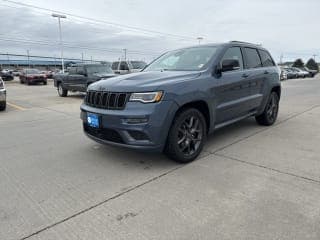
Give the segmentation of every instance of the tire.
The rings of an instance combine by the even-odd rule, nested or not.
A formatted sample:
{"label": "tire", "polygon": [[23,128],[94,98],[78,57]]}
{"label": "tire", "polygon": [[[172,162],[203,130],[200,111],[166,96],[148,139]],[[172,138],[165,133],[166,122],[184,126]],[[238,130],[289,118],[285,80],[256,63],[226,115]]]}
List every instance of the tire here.
{"label": "tire", "polygon": [[206,141],[207,129],[205,118],[201,112],[194,108],[190,108],[182,111],[177,114],[173,122],[169,132],[166,144],[165,153],[168,157],[179,163],[186,163],[190,162],[194,160],[198,157],[202,150],[205,142]]}
{"label": "tire", "polygon": [[279,97],[277,93],[275,92],[271,92],[267,103],[263,113],[260,115],[255,117],[258,124],[266,126],[270,126],[274,124],[276,121],[278,115],[279,105]]}
{"label": "tire", "polygon": [[31,83],[28,79],[27,81],[26,79],[27,85],[31,85]]}
{"label": "tire", "polygon": [[25,83],[23,81],[20,77],[20,83],[23,84]]}
{"label": "tire", "polygon": [[44,80],[43,85],[47,85],[47,81],[45,81]]}
{"label": "tire", "polygon": [[58,94],[60,97],[67,97],[68,91],[69,90],[64,89],[61,83],[59,83],[57,88]]}
{"label": "tire", "polygon": [[0,102],[0,111],[4,111],[6,108],[6,101],[4,102]]}

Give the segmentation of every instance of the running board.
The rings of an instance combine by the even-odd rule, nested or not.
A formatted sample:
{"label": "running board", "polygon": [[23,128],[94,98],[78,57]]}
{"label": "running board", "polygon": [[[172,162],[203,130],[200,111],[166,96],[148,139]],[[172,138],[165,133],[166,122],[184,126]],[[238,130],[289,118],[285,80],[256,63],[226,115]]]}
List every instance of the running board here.
{"label": "running board", "polygon": [[237,122],[242,120],[253,116],[256,115],[257,111],[253,111],[255,112],[251,112],[246,115],[236,118],[220,124],[217,124],[214,129],[215,130],[219,129],[226,126]]}

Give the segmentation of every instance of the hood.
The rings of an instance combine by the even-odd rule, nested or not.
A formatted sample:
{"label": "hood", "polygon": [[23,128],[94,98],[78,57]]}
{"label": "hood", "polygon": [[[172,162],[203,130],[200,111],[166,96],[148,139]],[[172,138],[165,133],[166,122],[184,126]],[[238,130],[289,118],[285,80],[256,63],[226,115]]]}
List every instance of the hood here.
{"label": "hood", "polygon": [[100,78],[108,78],[116,76],[114,73],[95,73],[92,75]]}
{"label": "hood", "polygon": [[181,82],[193,79],[201,75],[201,73],[197,71],[153,71],[151,72],[142,72],[123,75],[104,80],[103,79],[89,86],[89,90],[111,91],[118,92],[123,92],[146,91],[165,90],[159,88],[168,88],[171,84],[175,84]]}

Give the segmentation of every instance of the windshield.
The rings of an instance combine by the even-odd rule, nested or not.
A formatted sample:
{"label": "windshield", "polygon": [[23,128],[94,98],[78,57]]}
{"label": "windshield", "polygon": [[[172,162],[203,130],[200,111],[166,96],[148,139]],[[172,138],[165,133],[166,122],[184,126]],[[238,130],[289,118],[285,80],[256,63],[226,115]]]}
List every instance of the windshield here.
{"label": "windshield", "polygon": [[146,65],[146,63],[142,61],[131,61],[132,68],[135,69],[143,69]]}
{"label": "windshield", "polygon": [[87,67],[87,72],[89,75],[96,74],[101,74],[106,73],[110,74],[114,72],[112,70],[110,66],[111,65],[96,65],[98,66],[93,66]]}
{"label": "windshield", "polygon": [[26,70],[26,73],[29,74],[38,74],[41,72],[39,70],[35,69],[30,69]]}
{"label": "windshield", "polygon": [[208,46],[206,47],[197,47],[177,50],[175,51],[169,52],[163,55],[150,64],[144,71],[157,71],[161,70],[174,71],[196,71],[202,69],[209,61],[215,53],[218,47]]}

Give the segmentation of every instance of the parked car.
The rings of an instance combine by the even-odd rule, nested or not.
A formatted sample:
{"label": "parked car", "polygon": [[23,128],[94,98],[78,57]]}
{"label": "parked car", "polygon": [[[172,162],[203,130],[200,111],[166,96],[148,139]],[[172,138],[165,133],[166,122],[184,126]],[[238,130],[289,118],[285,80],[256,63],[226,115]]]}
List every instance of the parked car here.
{"label": "parked car", "polygon": [[0,111],[4,111],[6,108],[6,91],[4,82],[0,76]]}
{"label": "parked car", "polygon": [[15,78],[14,77],[11,70],[5,69],[4,69],[0,72],[0,76],[3,80],[4,81],[11,81]]}
{"label": "parked car", "polygon": [[282,69],[281,68],[280,79],[281,81],[286,80],[288,79],[287,72],[286,70]]}
{"label": "parked car", "polygon": [[54,74],[54,85],[57,89],[58,95],[62,97],[66,97],[69,91],[73,91],[86,92],[88,86],[93,83],[102,79],[110,78],[115,76],[111,68],[110,64],[79,64],[73,66],[69,68],[67,73],[63,74]]}
{"label": "parked car", "polygon": [[29,85],[37,83],[42,83],[45,85],[47,85],[47,79],[46,75],[42,73],[37,69],[24,69],[21,73],[19,77],[20,79],[20,83],[22,84],[27,83],[25,84]]}
{"label": "parked car", "polygon": [[205,143],[207,135],[217,129],[249,117],[255,117],[259,124],[269,126],[275,123],[277,118],[281,93],[280,71],[268,51],[259,45],[233,41],[223,44],[213,44],[196,46],[167,52],[147,66],[142,72],[120,76],[91,84],[88,88],[87,94],[81,108],[81,117],[85,134],[96,142],[146,151],[163,151],[171,158],[179,162],[189,162],[195,159],[200,153]]}
{"label": "parked car", "polygon": [[298,72],[293,70],[289,68],[284,68],[283,71],[286,71],[287,79],[291,79],[298,78]]}
{"label": "parked car", "polygon": [[290,68],[297,72],[299,78],[304,78],[309,76],[309,72],[306,71],[295,67],[292,67]]}
{"label": "parked car", "polygon": [[46,75],[47,78],[52,79],[53,77],[53,72],[51,71],[41,71],[42,74]]}
{"label": "parked car", "polygon": [[317,70],[312,70],[307,67],[301,67],[303,68],[299,68],[302,70],[309,73],[308,76],[309,77],[313,78],[318,72]]}
{"label": "parked car", "polygon": [[16,69],[12,71],[12,75],[15,76],[19,77],[21,72],[19,71],[21,70]]}
{"label": "parked car", "polygon": [[112,70],[113,70],[115,74],[120,74],[120,75],[132,73],[139,72],[146,66],[146,63],[142,61],[117,61],[112,63]]}

